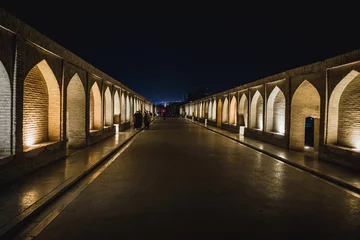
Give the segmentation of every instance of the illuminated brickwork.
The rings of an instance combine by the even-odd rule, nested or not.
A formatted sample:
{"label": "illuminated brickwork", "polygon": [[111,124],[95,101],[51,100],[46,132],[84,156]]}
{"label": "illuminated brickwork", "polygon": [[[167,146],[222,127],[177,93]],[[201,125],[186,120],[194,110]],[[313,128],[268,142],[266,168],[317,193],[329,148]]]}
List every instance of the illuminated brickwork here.
{"label": "illuminated brickwork", "polygon": [[67,87],[67,112],[66,116],[67,122],[67,143],[69,148],[76,148],[85,146],[86,131],[85,126],[85,122],[86,122],[85,118],[86,114],[85,112],[86,106],[85,91],[82,83],[77,73],[70,81]]}
{"label": "illuminated brickwork", "polygon": [[277,87],[275,87],[269,96],[267,104],[267,121],[266,130],[269,132],[274,132],[282,134],[286,133],[285,132],[285,97],[282,91]]}
{"label": "illuminated brickwork", "polygon": [[0,157],[7,156],[11,154],[11,141],[10,143],[11,137],[11,96],[10,81],[6,70],[0,61]]}

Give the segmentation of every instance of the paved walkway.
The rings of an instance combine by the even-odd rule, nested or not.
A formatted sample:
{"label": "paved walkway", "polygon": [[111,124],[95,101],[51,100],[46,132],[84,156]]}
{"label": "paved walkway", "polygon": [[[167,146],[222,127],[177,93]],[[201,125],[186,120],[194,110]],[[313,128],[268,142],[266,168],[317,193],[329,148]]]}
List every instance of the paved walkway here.
{"label": "paved walkway", "polygon": [[97,166],[101,162],[130,140],[134,136],[141,131],[131,128],[83,149],[77,151],[73,153],[65,159],[57,161],[21,178],[10,184],[1,187],[0,202],[0,237],[6,232],[34,213],[38,212],[41,208],[79,180],[83,176]]}
{"label": "paved walkway", "polygon": [[[360,193],[360,171],[353,170],[323,160],[319,160],[316,156],[309,156],[304,153],[291,150],[246,137],[215,127],[207,125],[195,121],[192,123],[199,125],[243,144],[287,163],[337,184],[339,184],[355,192]],[[187,120],[191,122],[190,118],[185,120]]]}

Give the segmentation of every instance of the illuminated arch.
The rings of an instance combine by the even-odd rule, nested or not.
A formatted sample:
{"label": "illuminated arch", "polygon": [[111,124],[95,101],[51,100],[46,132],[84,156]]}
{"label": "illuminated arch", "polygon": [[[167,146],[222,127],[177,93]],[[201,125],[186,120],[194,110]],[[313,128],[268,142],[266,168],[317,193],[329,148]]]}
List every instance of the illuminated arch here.
{"label": "illuminated arch", "polygon": [[239,125],[242,126],[248,127],[248,100],[245,94],[242,94],[242,95],[239,102]]}
{"label": "illuminated arch", "polygon": [[222,123],[228,123],[229,110],[228,103],[228,98],[226,97],[223,104],[222,109]]}
{"label": "illuminated arch", "polygon": [[51,69],[45,60],[43,60],[31,69],[27,75],[24,82],[23,109],[23,141],[24,149],[33,145],[51,141],[60,141],[60,91],[57,79],[56,78]]}
{"label": "illuminated arch", "polygon": [[256,92],[253,97],[251,103],[251,117],[250,121],[251,125],[251,128],[261,130],[263,130],[263,98],[259,91],[256,91]]}
{"label": "illuminated arch", "polygon": [[120,111],[121,113],[120,104],[120,97],[118,91],[119,90],[116,90],[114,96],[114,124],[119,124],[120,122]]}
{"label": "illuminated arch", "polygon": [[292,98],[291,104],[290,137],[290,147],[294,149],[304,149],[305,129],[305,120],[307,117],[320,118],[320,96],[318,92],[314,86],[309,82],[305,79],[296,90]]}
{"label": "illuminated arch", "polygon": [[212,120],[215,121],[217,120],[217,103],[215,98],[212,105]]}
{"label": "illuminated arch", "polygon": [[360,149],[360,85],[360,72],[353,70],[343,78],[336,86],[331,94],[329,102],[328,127],[327,144],[339,145],[344,147]]}
{"label": "illuminated arch", "polygon": [[237,123],[237,110],[236,112],[237,106],[237,101],[235,96],[233,96],[231,100],[229,112],[229,124],[234,125],[238,124]]}
{"label": "illuminated arch", "polygon": [[285,97],[282,91],[276,86],[273,90],[269,96],[267,104],[267,121],[266,130],[269,132],[274,132],[282,134],[286,133],[285,132],[285,105],[286,107],[285,101],[286,103]]}
{"label": "illuminated arch", "polygon": [[208,107],[208,119],[211,120],[212,120],[212,100],[210,100]]}
{"label": "illuminated arch", "polygon": [[0,100],[0,153],[0,157],[5,156],[11,155],[11,95],[10,80],[6,70],[4,66],[0,60],[0,93],[1,91]]}
{"label": "illuminated arch", "polygon": [[67,148],[79,148],[85,146],[86,131],[85,126],[86,119],[85,118],[86,114],[85,111],[86,107],[85,92],[84,87],[80,78],[76,73],[70,81],[67,87],[67,97],[66,118],[67,122],[66,126],[67,138]]}
{"label": "illuminated arch", "polygon": [[112,99],[111,93],[109,87],[107,87],[105,92],[104,101],[104,110],[105,120],[104,122],[105,126],[111,126],[112,124],[113,116]]}
{"label": "illuminated arch", "polygon": [[101,95],[97,82],[94,82],[94,83],[90,91],[90,131],[96,131],[101,129],[102,127],[102,106]]}

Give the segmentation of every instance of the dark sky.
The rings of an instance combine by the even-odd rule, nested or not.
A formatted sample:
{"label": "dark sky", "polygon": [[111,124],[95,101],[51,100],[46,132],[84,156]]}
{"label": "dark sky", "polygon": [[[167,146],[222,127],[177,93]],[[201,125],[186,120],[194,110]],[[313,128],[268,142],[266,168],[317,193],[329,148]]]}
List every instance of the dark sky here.
{"label": "dark sky", "polygon": [[318,61],[360,48],[360,21],[357,14],[349,12],[356,7],[346,6],[342,9],[337,4],[332,11],[323,6],[317,7],[313,5],[291,6],[287,9],[272,10],[264,6],[253,11],[244,8],[238,9],[237,14],[221,14],[211,15],[197,14],[189,15],[174,12],[148,15],[154,11],[121,10],[97,6],[75,9],[68,6],[60,7],[59,3],[47,11],[36,6],[24,7],[3,7],[3,8],[101,70],[123,83],[135,91],[154,102],[163,101],[182,100],[184,93],[202,87],[208,87],[211,92],[215,93],[286,70]]}

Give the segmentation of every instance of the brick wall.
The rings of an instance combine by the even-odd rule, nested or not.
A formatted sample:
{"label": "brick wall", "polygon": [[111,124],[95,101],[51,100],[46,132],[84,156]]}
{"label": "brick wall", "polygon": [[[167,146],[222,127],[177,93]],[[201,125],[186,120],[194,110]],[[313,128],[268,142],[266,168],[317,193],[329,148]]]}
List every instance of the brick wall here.
{"label": "brick wall", "polygon": [[228,108],[229,110],[228,106],[229,108],[228,104],[228,100],[229,99],[225,98],[224,103],[222,109],[222,123],[228,123]]}
{"label": "brick wall", "polygon": [[274,101],[273,114],[273,126],[272,131],[275,132],[284,133],[285,131],[285,106],[286,100],[285,102],[285,97],[281,90],[280,90],[276,96]]}
{"label": "brick wall", "polygon": [[251,104],[251,117],[250,121],[251,125],[250,127],[256,129],[262,129],[263,127],[263,99],[259,91],[256,91],[256,92],[253,97]]}
{"label": "brick wall", "polygon": [[130,100],[128,94],[126,97],[126,121],[130,121],[130,115],[131,111],[130,106]]}
{"label": "brick wall", "polygon": [[48,115],[49,99],[48,92],[45,80],[38,66],[35,66],[28,74],[24,82],[24,91],[23,114],[23,141],[25,146],[48,141]]}
{"label": "brick wall", "polygon": [[105,122],[105,126],[111,126],[112,124],[112,105],[112,100],[110,91],[108,86],[105,92],[104,103],[104,108]]}
{"label": "brick wall", "polygon": [[75,148],[84,146],[85,142],[85,138],[86,134],[85,129],[85,92],[83,86],[79,77],[76,74],[70,81],[67,87],[67,117],[66,115],[67,123],[67,132],[68,148]]}
{"label": "brick wall", "polygon": [[346,147],[355,148],[360,148],[360,77],[356,77],[350,82],[344,90],[340,98],[339,106],[339,110],[338,131],[338,144]]}
{"label": "brick wall", "polygon": [[0,156],[7,156],[11,154],[11,100],[11,96],[10,81],[7,73],[2,63],[0,61]]}

